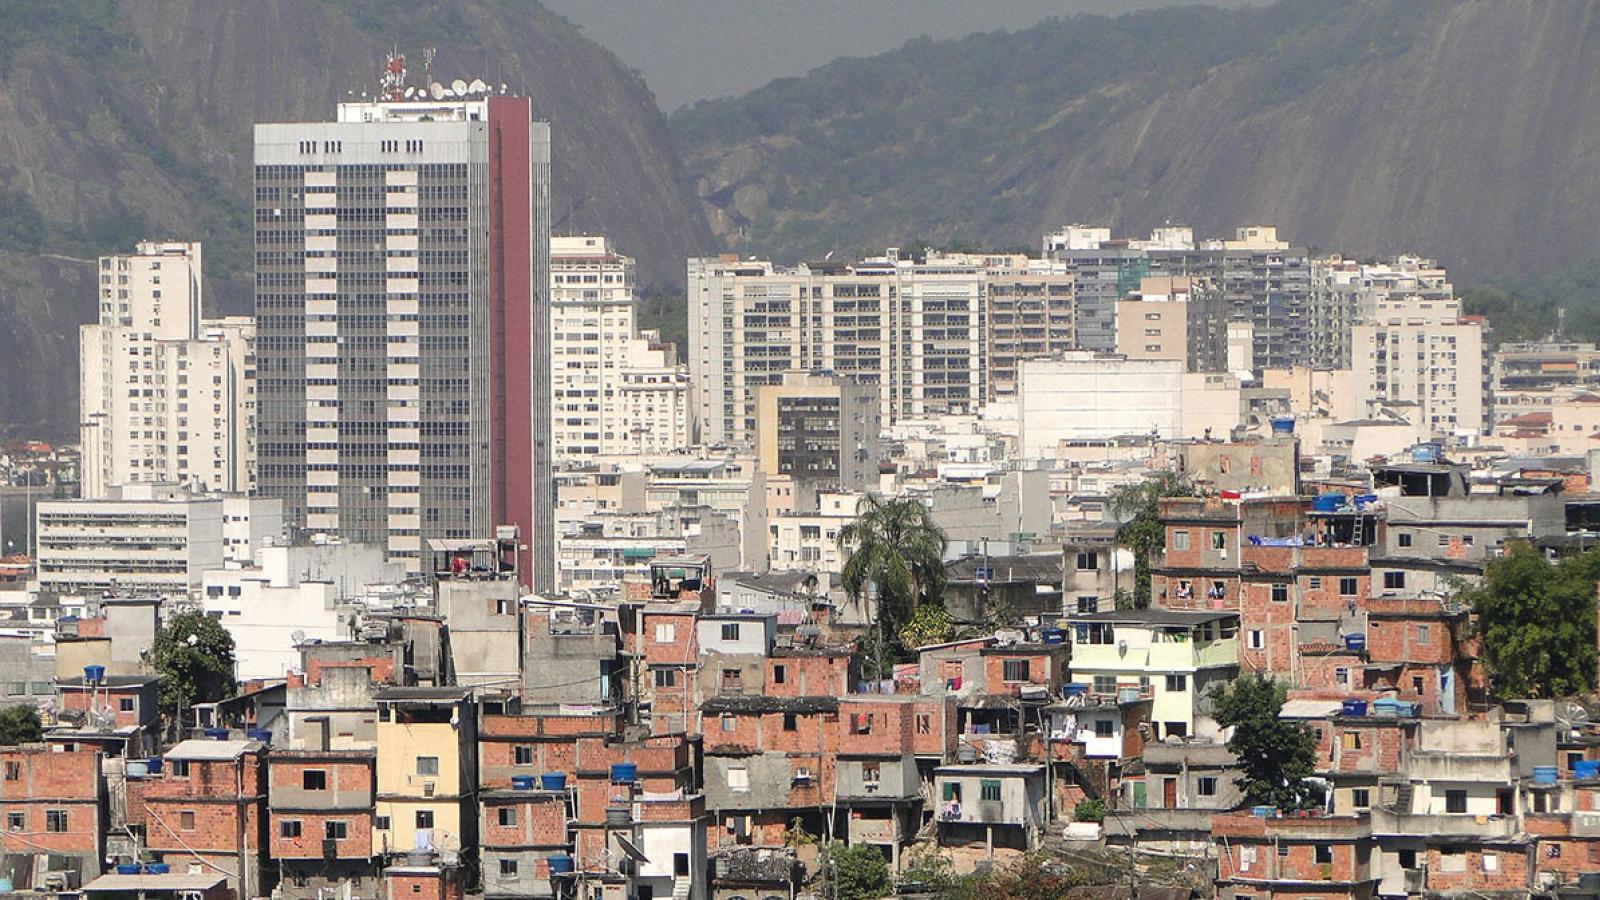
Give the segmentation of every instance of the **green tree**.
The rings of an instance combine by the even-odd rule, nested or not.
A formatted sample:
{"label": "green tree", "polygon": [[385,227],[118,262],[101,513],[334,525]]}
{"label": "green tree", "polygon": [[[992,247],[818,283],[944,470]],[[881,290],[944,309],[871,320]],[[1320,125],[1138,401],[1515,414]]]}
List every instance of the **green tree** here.
{"label": "green tree", "polygon": [[1116,486],[1110,491],[1108,507],[1113,516],[1122,523],[1116,533],[1116,542],[1133,552],[1135,559],[1135,586],[1133,594],[1133,607],[1142,609],[1149,607],[1151,598],[1151,558],[1165,547],[1165,530],[1159,518],[1159,502],[1166,497],[1193,496],[1192,486],[1176,473],[1162,472],[1156,476],[1137,483]]}
{"label": "green tree", "polygon": [[37,708],[31,704],[23,704],[0,709],[0,745],[7,746],[36,742],[42,739],[43,729]]}
{"label": "green tree", "polygon": [[1487,567],[1482,585],[1457,595],[1475,610],[1485,663],[1496,695],[1502,698],[1550,698],[1578,694],[1594,688],[1596,671],[1596,585],[1600,580],[1600,549],[1563,559],[1552,566],[1540,552],[1525,542],[1517,542]]}
{"label": "green tree", "polygon": [[216,619],[201,612],[186,612],[172,616],[157,636],[153,651],[153,664],[161,678],[159,700],[163,712],[175,720],[192,704],[211,702],[233,696],[236,690],[234,640]]}
{"label": "green tree", "polygon": [[956,623],[944,607],[932,604],[926,604],[918,607],[907,622],[900,629],[897,636],[902,647],[912,648],[941,643],[952,639],[956,632]]}
{"label": "green tree", "polygon": [[943,555],[948,543],[944,532],[933,521],[927,508],[915,499],[884,500],[870,494],[859,501],[856,518],[840,530],[837,544],[848,556],[842,570],[842,584],[852,600],[858,601],[868,592],[869,584],[875,587],[878,599],[877,614],[885,635],[896,636],[924,602],[941,605],[945,578]]}
{"label": "green tree", "polygon": [[935,845],[928,845],[909,852],[898,881],[902,888],[913,888],[920,891],[931,891],[940,896],[957,882],[950,856]]}
{"label": "green tree", "polygon": [[1102,822],[1106,814],[1106,803],[1100,798],[1085,798],[1078,801],[1074,808],[1073,817],[1075,821],[1084,822]]}
{"label": "green tree", "polygon": [[1279,718],[1287,691],[1284,686],[1257,673],[1239,678],[1224,689],[1220,687],[1213,695],[1213,717],[1220,725],[1234,729],[1227,746],[1240,762],[1241,774],[1235,782],[1250,803],[1273,806],[1287,810],[1306,809],[1317,802],[1312,786],[1306,781],[1314,772],[1315,738],[1305,724]]}
{"label": "green tree", "polygon": [[824,855],[824,865],[826,876],[836,889],[834,895],[840,900],[870,900],[887,896],[891,890],[888,864],[882,852],[870,844],[845,845],[841,841],[829,845]]}

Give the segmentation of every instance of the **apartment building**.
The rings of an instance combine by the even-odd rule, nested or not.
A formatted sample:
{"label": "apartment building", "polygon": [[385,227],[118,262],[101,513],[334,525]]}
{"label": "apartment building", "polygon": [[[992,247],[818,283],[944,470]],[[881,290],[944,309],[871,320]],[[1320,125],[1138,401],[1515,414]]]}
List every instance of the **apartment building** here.
{"label": "apartment building", "polygon": [[550,457],[549,203],[550,141],[548,124],[533,121],[529,98],[491,94],[485,86],[408,99],[394,81],[379,100],[341,103],[333,122],[258,124],[255,129],[255,201],[261,494],[282,500],[290,523],[362,543],[377,543],[418,571],[426,540],[485,537],[496,524],[516,524],[529,541],[521,571],[534,588],[554,586]]}
{"label": "apartment building", "polygon": [[676,347],[662,342],[657,332],[638,329],[634,259],[616,252],[604,236],[552,236],[551,241],[551,351],[554,398],[553,438],[555,458],[562,461],[674,452],[694,444],[688,371],[677,359]]}
{"label": "apartment building", "polygon": [[314,900],[331,892],[357,900],[373,900],[380,895],[379,863],[373,848],[375,755],[372,751],[335,751],[327,749],[287,750],[276,747],[267,759],[269,856],[276,865],[280,895],[298,900]]}
{"label": "apartment building", "polygon": [[451,687],[392,687],[377,691],[377,730],[376,797],[371,854],[388,858],[423,849],[444,853],[471,855],[477,846],[477,718],[470,689]]}
{"label": "apartment building", "polygon": [[81,497],[104,498],[113,486],[136,481],[175,482],[210,491],[249,493],[255,486],[256,369],[254,320],[249,317],[202,318],[203,272],[200,242],[139,242],[132,253],[99,258],[98,322],[80,327]]}
{"label": "apartment building", "polygon": [[185,740],[163,754],[163,772],[127,785],[129,818],[143,825],[146,845],[173,869],[201,873],[208,871],[223,873],[236,896],[258,896],[268,892],[267,769],[264,744],[251,740]]}
{"label": "apartment building", "polygon": [[[702,439],[708,443],[754,443],[759,388],[780,383],[784,372],[827,370],[877,388],[885,425],[910,417],[972,412],[998,394],[1010,391],[1018,360],[1034,353],[1068,349],[1074,342],[1065,311],[1072,302],[1073,281],[1056,265],[1003,255],[929,253],[917,258],[890,248],[885,255],[850,263],[809,263],[789,267],[730,257],[690,259],[688,265],[690,335],[689,363]],[[990,300],[995,283],[1001,284],[999,303]],[[992,319],[999,330],[986,332]]]}
{"label": "apartment building", "polygon": [[780,383],[759,388],[756,443],[758,467],[767,475],[848,490],[866,490],[876,485],[880,453],[881,409],[877,390],[845,378],[824,373],[787,372]]}
{"label": "apartment building", "polygon": [[184,597],[201,588],[205,571],[222,568],[225,563],[248,563],[269,537],[277,537],[282,531],[282,502],[261,498],[199,494],[169,483],[132,482],[112,487],[102,499],[40,501],[36,506],[37,568],[40,586],[62,594],[82,593]]}
{"label": "apartment building", "polygon": [[1333,255],[1312,259],[1312,294],[1310,308],[1310,354],[1306,362],[1313,367],[1336,370],[1349,369],[1356,358],[1352,354],[1352,330],[1355,325],[1374,316],[1378,302],[1411,298],[1433,302],[1451,300],[1454,290],[1446,271],[1433,260],[1405,254],[1388,260],[1364,262]]}
{"label": "apartment building", "polygon": [[1187,276],[1141,277],[1137,292],[1117,299],[1115,305],[1116,353],[1130,359],[1158,359],[1182,361],[1187,368],[1191,355],[1187,322],[1190,297],[1194,288],[1193,279]]}
{"label": "apartment building", "polygon": [[1485,426],[1485,367],[1484,342],[1485,323],[1481,317],[1464,315],[1459,300],[1408,298],[1378,300],[1371,314],[1353,327],[1351,337],[1358,409],[1373,410],[1384,404],[1408,404],[1420,423],[1436,438],[1483,434]]}
{"label": "apartment building", "polygon": [[53,886],[62,889],[89,882],[101,872],[108,823],[101,801],[103,757],[99,750],[91,747],[62,752],[45,744],[24,744],[0,748],[0,814],[5,824],[5,838],[0,855],[16,889],[48,890]]}

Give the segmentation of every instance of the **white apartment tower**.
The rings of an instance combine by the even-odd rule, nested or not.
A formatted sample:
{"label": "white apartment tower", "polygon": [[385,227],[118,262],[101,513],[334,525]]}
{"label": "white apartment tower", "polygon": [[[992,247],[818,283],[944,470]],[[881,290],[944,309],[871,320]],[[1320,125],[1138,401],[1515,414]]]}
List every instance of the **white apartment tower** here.
{"label": "white apartment tower", "polygon": [[1459,299],[1409,296],[1377,299],[1370,315],[1352,329],[1351,343],[1358,408],[1369,411],[1380,405],[1392,408],[1410,406],[1418,424],[1437,438],[1480,434],[1484,426],[1485,367],[1483,322],[1480,317],[1462,315]]}
{"label": "white apartment tower", "polygon": [[380,100],[339,104],[335,121],[255,125],[256,304],[260,334],[260,492],[283,500],[291,524],[353,542],[380,544],[412,570],[420,569],[427,540],[489,537],[497,525],[517,525],[524,540],[519,570],[536,590],[554,584],[553,484],[550,473],[549,225],[550,133],[548,124],[533,121],[529,98],[498,94],[479,81],[417,91],[404,87],[404,59],[392,56]]}
{"label": "white apartment tower", "polygon": [[202,318],[202,245],[192,242],[141,242],[132,254],[101,257],[98,270],[99,322],[80,328],[80,389],[83,498],[104,498],[114,486],[136,482],[177,482],[209,491],[248,492],[254,488],[255,366],[255,324],[251,317]]}
{"label": "white apartment tower", "polygon": [[634,259],[612,250],[604,236],[554,236],[551,240],[551,336],[554,400],[553,433],[554,457],[561,461],[666,453],[684,449],[693,443],[688,373],[676,359],[676,348],[662,343],[657,332],[638,330]]}

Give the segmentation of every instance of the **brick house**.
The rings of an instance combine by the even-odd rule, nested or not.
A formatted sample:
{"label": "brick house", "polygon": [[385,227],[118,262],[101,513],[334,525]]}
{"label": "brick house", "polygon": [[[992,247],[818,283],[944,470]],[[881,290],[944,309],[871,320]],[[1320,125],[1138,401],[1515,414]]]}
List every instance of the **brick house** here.
{"label": "brick house", "polygon": [[4,827],[0,863],[18,890],[47,885],[50,872],[73,872],[79,884],[87,883],[100,873],[104,856],[105,821],[103,811],[102,754],[95,748],[58,753],[44,743],[0,747],[0,820]]}
{"label": "brick house", "polygon": [[1240,813],[1214,815],[1213,836],[1221,851],[1217,865],[1216,898],[1227,900],[1327,897],[1367,900],[1375,895],[1378,880],[1372,865],[1374,843],[1369,819],[1365,816],[1263,817]]}
{"label": "brick house", "polygon": [[321,898],[331,891],[355,898],[377,898],[380,885],[380,865],[373,852],[373,825],[375,752],[367,751],[276,750],[268,758],[269,857],[277,863],[280,895],[290,898]]}
{"label": "brick house", "polygon": [[263,744],[246,740],[186,740],[165,753],[163,774],[128,784],[129,820],[142,823],[146,845],[175,871],[197,874],[220,872],[228,877],[229,885],[241,897],[259,896],[269,892],[271,879],[265,865],[267,854],[267,787]]}

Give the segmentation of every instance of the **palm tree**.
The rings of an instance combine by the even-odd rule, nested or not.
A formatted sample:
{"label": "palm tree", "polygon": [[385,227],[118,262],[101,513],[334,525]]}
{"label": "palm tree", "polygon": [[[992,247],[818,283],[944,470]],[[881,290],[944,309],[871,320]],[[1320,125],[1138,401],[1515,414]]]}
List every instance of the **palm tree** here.
{"label": "palm tree", "polygon": [[859,601],[870,584],[875,585],[878,597],[878,617],[886,633],[894,636],[922,602],[941,602],[944,583],[943,556],[948,543],[945,533],[933,522],[927,507],[915,499],[884,500],[869,494],[859,502],[856,519],[839,531],[838,546],[849,554],[842,571],[842,584],[852,600]]}

